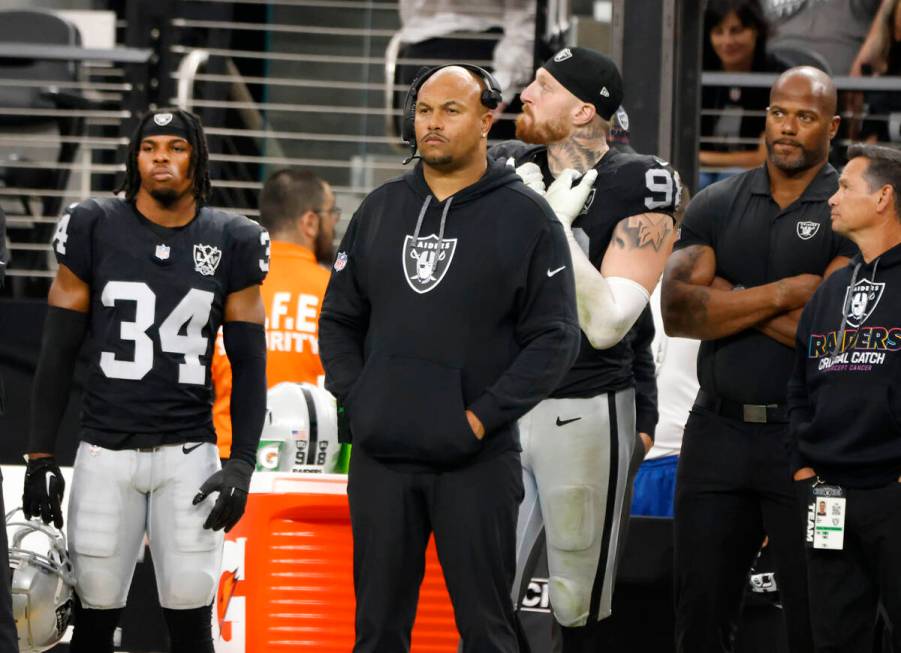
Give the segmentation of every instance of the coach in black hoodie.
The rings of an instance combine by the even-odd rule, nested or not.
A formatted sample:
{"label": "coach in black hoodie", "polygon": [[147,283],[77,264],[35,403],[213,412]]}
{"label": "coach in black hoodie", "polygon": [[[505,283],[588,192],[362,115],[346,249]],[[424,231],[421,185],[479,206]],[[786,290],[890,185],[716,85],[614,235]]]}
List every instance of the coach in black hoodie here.
{"label": "coach in black hoodie", "polygon": [[894,650],[901,651],[901,390],[897,386],[901,376],[901,235],[901,151],[866,144],[849,147],[849,161],[840,178],[839,189],[830,200],[833,230],[853,241],[861,250],[849,266],[827,278],[806,306],[797,329],[796,367],[788,388],[792,467],[799,488],[809,493],[809,487],[840,486],[845,497],[844,541],[842,550],[808,548],[808,570],[812,627],[816,652],[871,653],[878,603],[880,599],[893,629]]}
{"label": "coach in black hoodie", "polygon": [[353,532],[356,606],[356,653],[399,653],[408,650],[429,533],[433,531],[465,653],[513,653],[518,651],[510,593],[515,569],[515,524],[523,490],[516,420],[552,391],[576,358],[579,340],[572,268],[562,227],[544,201],[524,186],[513,170],[486,160],[486,136],[493,117],[481,102],[482,82],[472,72],[453,66],[437,69],[420,87],[415,107],[415,132],[422,160],[411,172],[374,190],[361,204],[342,241],[321,312],[319,338],[327,385],[345,408],[353,441],[348,487]]}

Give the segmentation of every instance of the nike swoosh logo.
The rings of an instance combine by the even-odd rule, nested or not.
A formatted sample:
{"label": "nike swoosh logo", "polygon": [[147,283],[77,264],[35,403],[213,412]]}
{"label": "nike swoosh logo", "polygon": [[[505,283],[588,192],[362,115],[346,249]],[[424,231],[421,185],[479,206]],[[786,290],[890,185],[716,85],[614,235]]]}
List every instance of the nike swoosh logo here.
{"label": "nike swoosh logo", "polygon": [[196,449],[200,447],[206,443],[199,443],[189,447],[188,448],[187,444],[184,444],[182,450],[184,454],[189,454]]}
{"label": "nike swoosh logo", "polygon": [[559,428],[568,424],[579,420],[583,418],[580,417],[572,418],[573,419],[561,420],[558,416],[556,420],[556,424]]}
{"label": "nike swoosh logo", "polygon": [[552,277],[558,273],[565,269],[566,266],[561,266],[561,267],[554,270],[547,269],[547,275],[548,277]]}

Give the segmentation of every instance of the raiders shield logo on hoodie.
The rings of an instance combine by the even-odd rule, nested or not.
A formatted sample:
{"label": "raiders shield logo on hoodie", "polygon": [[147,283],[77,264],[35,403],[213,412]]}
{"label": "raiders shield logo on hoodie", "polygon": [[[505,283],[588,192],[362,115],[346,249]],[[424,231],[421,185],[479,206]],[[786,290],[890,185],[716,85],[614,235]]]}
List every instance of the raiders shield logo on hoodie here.
{"label": "raiders shield logo on hoodie", "polygon": [[414,240],[413,236],[406,236],[403,247],[403,264],[405,276],[410,287],[419,294],[423,294],[432,290],[441,282],[450,266],[454,255],[457,239],[442,239],[439,244],[438,236],[433,234],[427,237],[421,237]]}
{"label": "raiders shield logo on hoodie", "polygon": [[875,283],[866,279],[862,279],[847,289],[844,303],[848,325],[856,328],[861,326],[870,316],[879,302],[883,294],[885,283]]}

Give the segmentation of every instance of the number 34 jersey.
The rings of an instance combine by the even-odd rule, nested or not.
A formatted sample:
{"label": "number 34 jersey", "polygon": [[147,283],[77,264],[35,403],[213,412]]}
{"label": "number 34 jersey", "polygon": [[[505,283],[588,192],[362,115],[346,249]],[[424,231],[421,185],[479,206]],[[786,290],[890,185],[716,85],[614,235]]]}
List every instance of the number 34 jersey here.
{"label": "number 34 jersey", "polygon": [[57,259],[90,287],[90,366],[84,392],[82,419],[82,438],[92,443],[115,449],[147,447],[187,441],[216,441],[211,418],[212,391],[209,367],[216,334],[223,319],[226,296],[264,281],[269,265],[269,235],[261,226],[245,217],[205,207],[186,226],[170,229],[156,225],[140,214],[132,203],[117,199],[88,200],[70,207],[59,223],[53,244]]}
{"label": "number 34 jersey", "polygon": [[[573,224],[573,231],[577,241],[595,268],[599,269],[618,223],[625,218],[646,213],[661,213],[672,216],[680,202],[681,183],[677,174],[665,161],[653,156],[622,152],[611,148],[595,166],[597,178],[580,215]],[[634,385],[632,366],[631,341],[634,335],[631,331],[619,343],[606,350],[594,350],[583,333],[578,359],[552,397],[590,397],[606,392],[615,392]],[[511,140],[492,148],[490,155],[494,158],[514,158],[517,167],[527,162],[533,162],[541,168],[547,187],[554,181],[547,164],[547,150],[545,146],[531,146]],[[645,236],[652,242],[656,235],[650,233]]]}

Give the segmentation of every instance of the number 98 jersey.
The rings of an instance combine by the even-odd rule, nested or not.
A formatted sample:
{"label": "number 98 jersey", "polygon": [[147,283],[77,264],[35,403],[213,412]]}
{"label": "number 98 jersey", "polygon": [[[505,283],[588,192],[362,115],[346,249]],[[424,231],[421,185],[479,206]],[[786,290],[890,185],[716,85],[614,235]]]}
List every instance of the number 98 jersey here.
{"label": "number 98 jersey", "polygon": [[52,243],[57,259],[90,287],[90,370],[85,386],[82,417],[82,439],[112,449],[148,447],[187,441],[216,441],[211,418],[212,392],[209,368],[216,334],[223,319],[226,296],[264,281],[269,265],[269,235],[261,226],[245,217],[204,207],[189,224],[179,228],[165,228],[140,215],[133,203],[107,198],[70,206],[60,221]]}
{"label": "number 98 jersey", "polygon": [[[646,213],[660,213],[673,216],[681,200],[681,184],[678,174],[664,161],[654,156],[627,153],[611,148],[595,166],[598,174],[582,212],[572,225],[576,240],[595,268],[599,269],[618,223],[623,219]],[[630,331],[620,342],[608,349],[597,350],[592,347],[583,332],[579,357],[559,387],[551,396],[557,398],[594,396],[606,392],[615,392],[633,385],[631,340],[635,335]],[[491,148],[490,157],[514,158],[516,167],[531,161],[543,171],[545,184],[549,186],[554,180],[548,167],[546,147],[510,141]],[[657,235],[650,233],[645,235],[651,243]]]}

